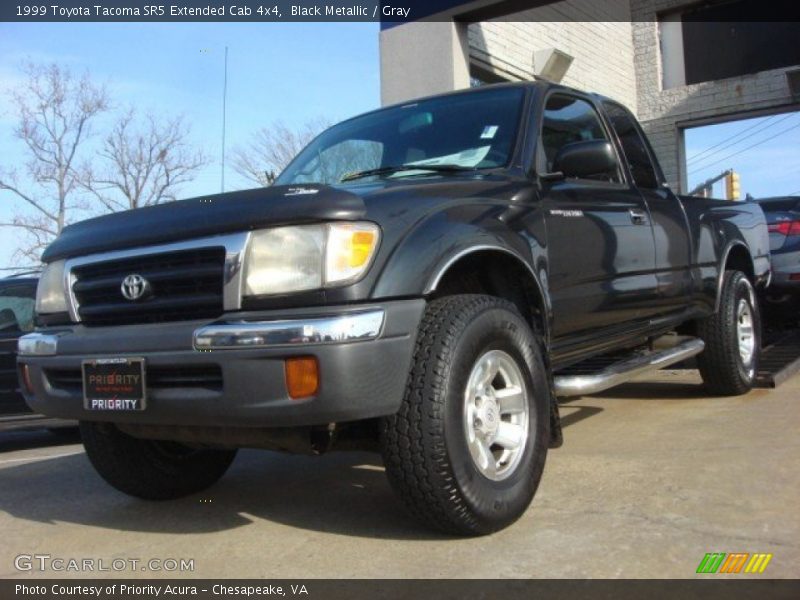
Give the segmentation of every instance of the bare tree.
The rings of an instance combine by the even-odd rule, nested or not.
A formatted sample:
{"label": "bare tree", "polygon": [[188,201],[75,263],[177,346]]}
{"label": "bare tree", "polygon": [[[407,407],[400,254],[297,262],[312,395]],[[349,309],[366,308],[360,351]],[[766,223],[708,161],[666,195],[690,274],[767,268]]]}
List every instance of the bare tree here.
{"label": "bare tree", "polygon": [[21,87],[11,93],[11,99],[19,114],[19,122],[13,133],[24,144],[28,158],[22,179],[12,167],[0,168],[0,191],[8,191],[28,209],[2,225],[21,229],[28,233],[27,243],[18,250],[16,257],[38,262],[41,251],[68,224],[70,211],[82,207],[72,199],[78,183],[78,174],[75,168],[81,147],[90,135],[90,125],[96,116],[108,109],[109,101],[105,87],[93,84],[87,73],[77,79],[65,68],[55,64],[41,65],[29,63],[23,66],[27,79]]}
{"label": "bare tree", "polygon": [[89,166],[84,168],[80,184],[110,211],[133,209],[176,199],[176,193],[179,186],[192,180],[198,169],[208,163],[207,157],[200,151],[193,150],[187,140],[190,130],[180,117],[160,121],[150,114],[146,115],[142,124],[137,123],[136,112],[131,109],[121,117],[104,141],[99,155],[107,163],[98,171]]}
{"label": "bare tree", "polygon": [[240,146],[234,150],[232,164],[235,171],[249,180],[261,186],[271,185],[275,178],[304,147],[316,136],[330,125],[328,121],[320,118],[306,122],[299,130],[293,130],[281,121],[274,122],[271,126],[261,128],[253,134],[251,141],[245,146]]}

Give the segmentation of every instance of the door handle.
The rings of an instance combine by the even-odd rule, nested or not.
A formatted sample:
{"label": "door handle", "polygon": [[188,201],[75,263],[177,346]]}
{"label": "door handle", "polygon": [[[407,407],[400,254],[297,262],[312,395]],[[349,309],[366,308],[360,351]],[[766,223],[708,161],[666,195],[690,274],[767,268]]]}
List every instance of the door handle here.
{"label": "door handle", "polygon": [[643,225],[647,224],[647,215],[645,211],[637,209],[630,209],[629,212],[632,223],[636,225]]}

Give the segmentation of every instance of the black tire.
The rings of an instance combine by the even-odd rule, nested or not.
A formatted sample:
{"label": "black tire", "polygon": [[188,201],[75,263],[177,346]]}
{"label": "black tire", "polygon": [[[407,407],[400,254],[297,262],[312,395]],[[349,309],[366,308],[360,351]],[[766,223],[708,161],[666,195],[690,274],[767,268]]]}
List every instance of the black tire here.
{"label": "black tire", "polygon": [[234,458],[237,450],[195,449],[177,443],[138,439],[124,433],[109,423],[80,422],[80,429],[84,447],[91,463],[103,479],[116,489],[129,495],[148,500],[165,500],[178,498],[207,489],[224,475]]}
{"label": "black tire", "polygon": [[[706,344],[705,349],[697,358],[698,367],[706,388],[711,395],[730,396],[745,394],[752,389],[756,376],[761,345],[760,311],[752,285],[743,272],[731,270],[725,272],[721,290],[720,305],[718,312],[698,322],[698,335]],[[754,348],[751,361],[745,363],[740,352],[740,342],[737,328],[739,304],[743,301],[750,307],[753,324]]]}
{"label": "black tire", "polygon": [[[494,297],[479,295],[456,295],[432,301],[427,307],[419,329],[410,377],[400,412],[381,421],[381,446],[389,480],[411,514],[430,527],[455,535],[483,535],[502,529],[518,519],[530,504],[542,475],[549,442],[549,413],[550,391],[539,342],[513,304]],[[500,350],[512,358],[523,377],[528,413],[527,440],[520,451],[515,467],[505,479],[495,481],[482,474],[469,453],[464,413],[467,380],[477,360],[490,350]]]}

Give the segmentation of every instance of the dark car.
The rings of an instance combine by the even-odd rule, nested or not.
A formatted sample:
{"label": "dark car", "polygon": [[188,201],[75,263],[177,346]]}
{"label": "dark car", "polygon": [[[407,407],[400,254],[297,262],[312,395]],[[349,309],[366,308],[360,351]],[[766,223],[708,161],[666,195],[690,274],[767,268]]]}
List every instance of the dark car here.
{"label": "dark car", "polygon": [[769,290],[771,296],[789,292],[800,292],[800,197],[794,196],[785,196],[759,199],[757,201],[761,206],[767,219],[770,243],[772,278]]}
{"label": "dark car", "polygon": [[[222,476],[240,446],[319,454],[332,449],[381,449],[391,483],[415,515],[432,526],[457,534],[487,534],[519,518],[534,496],[549,448],[562,443],[556,397],[596,393],[641,374],[695,356],[707,391],[717,395],[739,395],[751,390],[758,367],[760,332],[756,290],[769,279],[769,241],[763,211],[754,203],[679,196],[671,191],[634,115],[613,100],[544,82],[487,87],[408,102],[350,119],[325,131],[297,156],[272,186],[153,206],[72,224],[47,248],[37,301],[38,329],[20,339],[20,367],[29,377],[27,402],[48,415],[79,419],[86,454],[103,478],[127,494],[152,499],[173,498],[203,490]],[[590,374],[564,374],[564,369],[592,357],[614,355],[613,364]]]}
{"label": "dark car", "polygon": [[18,338],[34,329],[34,308],[37,284],[39,276],[38,272],[26,272],[0,279],[0,431],[39,427],[58,428],[78,425],[73,421],[51,418],[31,412],[20,391],[16,363]]}

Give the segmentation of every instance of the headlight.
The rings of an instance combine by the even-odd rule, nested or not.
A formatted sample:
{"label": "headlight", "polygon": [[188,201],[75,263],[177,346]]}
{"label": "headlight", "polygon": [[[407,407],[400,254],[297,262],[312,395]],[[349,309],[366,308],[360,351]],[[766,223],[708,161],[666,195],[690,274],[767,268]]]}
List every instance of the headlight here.
{"label": "headlight", "polygon": [[324,246],[323,231],[322,226],[291,226],[259,231],[252,233],[245,272],[244,295],[276,294],[313,289],[322,287],[322,275],[321,258]]}
{"label": "headlight", "polygon": [[356,281],[365,273],[377,248],[379,239],[379,229],[374,223],[356,222],[281,227],[257,231],[252,234],[244,271],[244,296],[282,294],[346,284]]}
{"label": "headlight", "polygon": [[66,293],[64,285],[64,273],[65,261],[61,260],[48,264],[45,268],[40,278],[37,286],[36,301],[36,312],[40,314],[62,313],[68,311]]}

